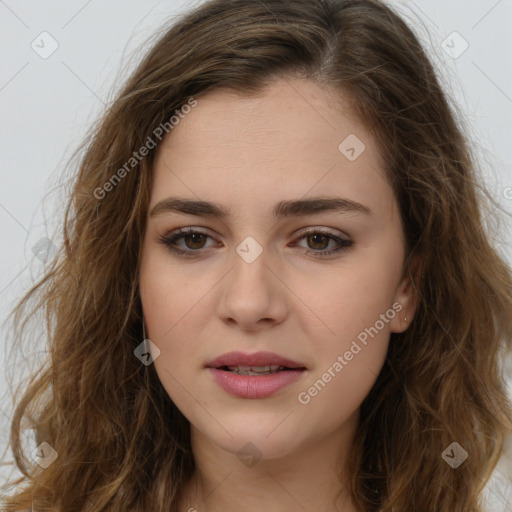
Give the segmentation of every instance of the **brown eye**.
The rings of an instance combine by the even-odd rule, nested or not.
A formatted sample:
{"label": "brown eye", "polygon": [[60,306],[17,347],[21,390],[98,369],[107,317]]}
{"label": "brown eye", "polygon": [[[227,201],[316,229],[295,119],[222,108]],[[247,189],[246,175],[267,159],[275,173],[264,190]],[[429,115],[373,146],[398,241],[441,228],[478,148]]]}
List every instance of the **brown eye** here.
{"label": "brown eye", "polygon": [[307,236],[308,244],[312,248],[318,250],[325,250],[329,243],[330,237],[324,234],[320,233],[316,233]]}
{"label": "brown eye", "polygon": [[193,241],[190,244],[186,242],[186,246],[191,249],[199,249],[203,248],[202,245],[204,244],[206,236],[204,234],[200,233],[192,233],[194,234],[185,235],[181,237],[186,241],[189,240]]}
{"label": "brown eye", "polygon": [[[343,239],[330,233],[319,230],[310,230],[303,233],[298,240],[306,239],[307,247],[312,250],[305,250],[306,254],[311,254],[321,258],[333,255],[349,248],[353,245],[353,241],[349,239]],[[328,249],[329,244],[332,240],[335,244],[335,248]],[[338,247],[336,249],[336,243]]]}
{"label": "brown eye", "polygon": [[[192,228],[180,229],[176,232],[160,237],[159,242],[163,244],[168,250],[179,255],[192,258],[199,257],[205,253],[207,239],[213,239],[208,233]],[[354,241],[347,239],[343,239],[332,234],[318,230],[309,230],[301,235],[296,241],[306,240],[307,247],[306,254],[310,254],[321,258],[333,255],[351,247]],[[334,248],[329,248],[330,242],[334,242]],[[185,245],[179,243],[183,239]],[[300,245],[295,243],[291,245]]]}
{"label": "brown eye", "polygon": [[[205,245],[207,239],[212,237],[206,233],[192,228],[187,229],[181,229],[174,233],[160,237],[160,242],[170,251],[181,255],[193,257],[200,256],[206,246]],[[177,244],[183,239],[184,241],[184,246]]]}

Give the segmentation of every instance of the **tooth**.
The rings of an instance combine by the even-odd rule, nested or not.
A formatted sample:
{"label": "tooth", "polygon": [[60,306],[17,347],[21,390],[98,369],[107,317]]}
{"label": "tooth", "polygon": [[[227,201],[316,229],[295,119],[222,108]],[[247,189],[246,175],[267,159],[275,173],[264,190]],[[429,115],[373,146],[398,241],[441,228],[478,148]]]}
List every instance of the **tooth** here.
{"label": "tooth", "polygon": [[252,366],[235,365],[237,366],[227,366],[228,370],[234,373],[241,375],[265,375],[275,373],[281,370],[286,370],[286,367],[278,365]]}
{"label": "tooth", "polygon": [[238,366],[228,366],[229,370],[235,371],[239,370],[242,371],[265,372],[271,371],[275,371],[282,367],[278,365],[255,366],[244,366],[240,365]]}
{"label": "tooth", "polygon": [[271,366],[269,365],[265,365],[267,366],[255,366],[251,367],[251,370],[257,372],[267,372],[271,370]]}

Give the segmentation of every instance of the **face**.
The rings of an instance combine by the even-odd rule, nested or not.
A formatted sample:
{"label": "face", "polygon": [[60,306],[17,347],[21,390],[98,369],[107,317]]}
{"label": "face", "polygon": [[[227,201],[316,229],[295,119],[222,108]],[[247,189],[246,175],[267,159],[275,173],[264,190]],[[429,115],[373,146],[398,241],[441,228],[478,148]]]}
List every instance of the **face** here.
{"label": "face", "polygon": [[[371,389],[383,365],[391,332],[403,332],[412,318],[415,306],[410,280],[401,278],[404,262],[404,239],[398,206],[384,173],[384,166],[372,136],[350,114],[341,97],[305,80],[284,80],[275,83],[257,97],[245,98],[223,89],[207,93],[179,123],[158,148],[141,264],[140,286],[147,336],[160,351],[153,364],[165,390],[191,423],[192,431],[233,454],[250,441],[267,458],[281,457],[340,433],[358,414],[360,404]],[[288,368],[269,375],[239,375],[220,366],[264,366],[268,364]],[[240,352],[232,359],[217,359],[230,352]]]}

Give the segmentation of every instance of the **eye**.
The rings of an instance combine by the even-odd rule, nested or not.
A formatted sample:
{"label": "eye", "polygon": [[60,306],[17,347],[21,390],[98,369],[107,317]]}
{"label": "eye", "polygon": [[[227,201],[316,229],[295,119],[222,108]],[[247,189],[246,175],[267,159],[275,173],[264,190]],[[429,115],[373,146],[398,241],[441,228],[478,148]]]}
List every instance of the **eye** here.
{"label": "eye", "polygon": [[[326,257],[349,248],[353,245],[353,240],[338,237],[329,232],[315,228],[316,229],[311,228],[302,233],[298,240],[305,240],[309,247],[315,249],[306,251],[307,254],[312,254],[319,257]],[[335,249],[326,250],[331,241],[335,241]]]}
{"label": "eye", "polygon": [[[199,250],[204,249],[204,243],[207,238],[212,238],[208,233],[192,228],[179,228],[177,231],[161,237],[159,241],[172,252],[181,255],[192,257],[197,256],[193,253],[199,253]],[[186,250],[177,245],[177,241],[185,240]]]}
{"label": "eye", "polygon": [[[167,235],[160,237],[159,242],[163,244],[168,250],[176,254],[188,257],[197,257],[204,254],[205,243],[208,238],[213,238],[206,232],[193,228],[180,228],[180,229]],[[296,240],[305,240],[309,248],[314,250],[305,250],[306,254],[312,254],[318,257],[326,257],[349,248],[353,245],[353,241],[349,239],[344,239],[322,230],[310,228],[292,243],[292,246],[297,246]],[[336,248],[327,250],[329,245],[334,240]],[[185,248],[178,246],[178,242],[185,240]]]}

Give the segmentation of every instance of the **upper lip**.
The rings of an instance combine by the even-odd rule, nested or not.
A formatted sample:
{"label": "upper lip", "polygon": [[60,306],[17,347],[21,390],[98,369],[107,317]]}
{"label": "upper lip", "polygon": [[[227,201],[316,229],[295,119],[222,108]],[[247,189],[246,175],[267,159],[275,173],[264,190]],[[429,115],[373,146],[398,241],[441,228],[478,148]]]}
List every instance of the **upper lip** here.
{"label": "upper lip", "polygon": [[206,367],[217,368],[225,366],[256,366],[277,365],[290,368],[306,368],[303,364],[281,356],[272,352],[264,351],[249,354],[239,351],[231,351],[233,352],[226,353],[207,363]]}

